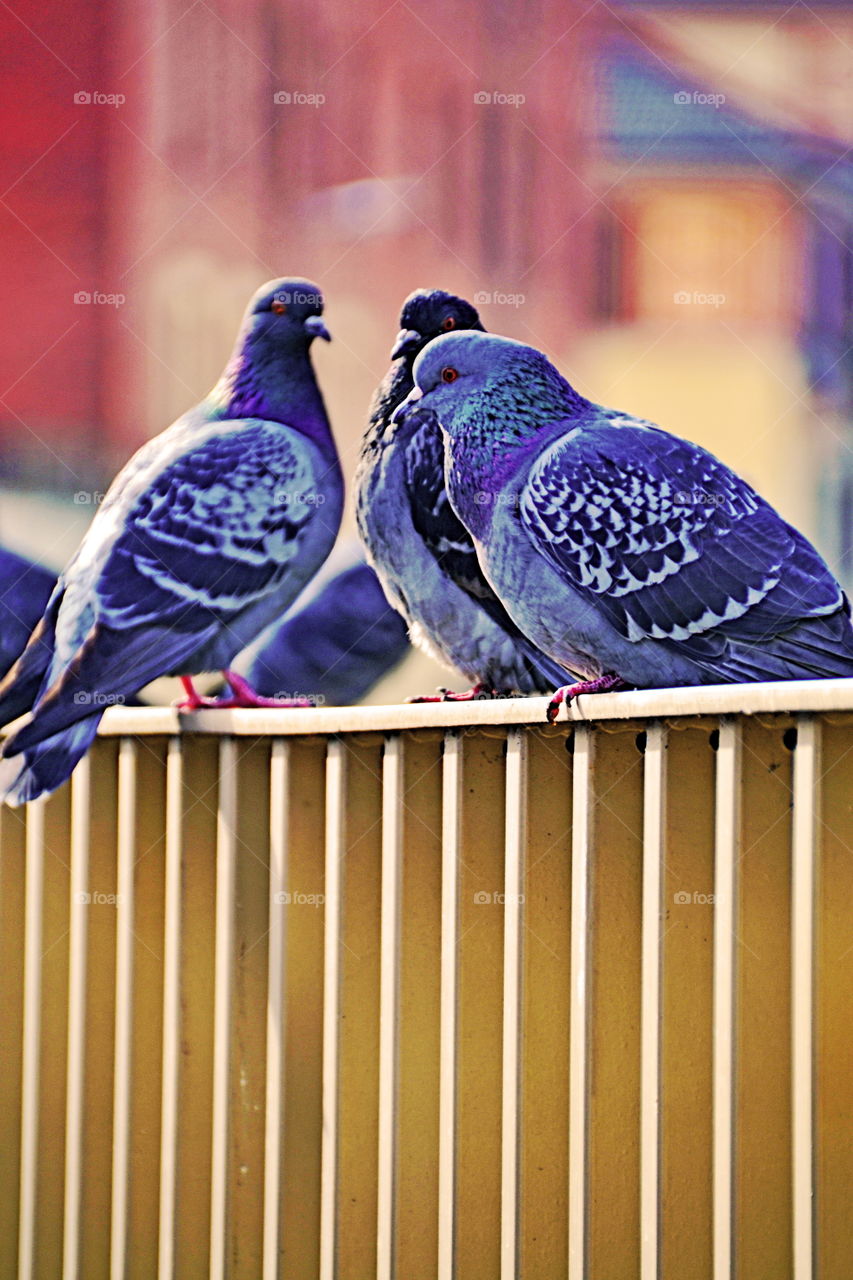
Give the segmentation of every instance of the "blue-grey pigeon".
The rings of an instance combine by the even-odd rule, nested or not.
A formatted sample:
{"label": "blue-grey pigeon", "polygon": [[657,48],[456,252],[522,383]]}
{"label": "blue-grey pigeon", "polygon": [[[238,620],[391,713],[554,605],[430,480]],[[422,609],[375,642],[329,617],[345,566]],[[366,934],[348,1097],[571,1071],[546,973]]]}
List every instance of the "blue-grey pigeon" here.
{"label": "blue-grey pigeon", "polygon": [[498,336],[469,332],[439,337],[422,352],[413,369],[416,387],[397,412],[399,422],[417,422],[422,411],[437,416],[445,433],[447,485],[451,503],[473,538],[484,573],[516,623],[543,650],[586,681],[557,690],[548,711],[553,719],[561,701],[577,693],[627,686],[649,687],[853,676],[853,634],[849,601],[816,549],[739,476],[704,449],[638,418],[591,403],[575,390],[539,350]]}
{"label": "blue-grey pigeon", "polygon": [[[181,675],[191,710],[207,703],[193,690],[192,675],[227,668],[237,653],[287,608],[324,561],[335,541],[342,513],[343,484],[336,448],[308,352],[315,337],[329,338],[322,318],[323,298],[317,286],[301,278],[266,283],[250,300],[230,362],[209,395],[136,453],[113,482],[79,548],[62,574],[24,653],[0,686],[0,723],[7,723],[32,707],[32,717],[5,742],[0,770],[0,795],[17,804],[60,786],[91,743],[105,707],[123,701],[157,676]],[[228,677],[234,695],[218,705],[267,705],[240,676]]]}
{"label": "blue-grey pigeon", "polygon": [[439,334],[483,329],[478,313],[467,301],[441,290],[417,290],[403,302],[401,328],[391,353],[393,364],[374,395],[354,483],[358,528],[368,555],[390,601],[408,622],[412,642],[442,663],[461,672],[474,686],[469,694],[443,696],[461,698],[513,691],[528,693],[552,688],[566,675],[520,631],[482,573],[470,536],[448,501],[444,480],[444,443],[436,420],[425,414],[413,423],[393,422],[393,413],[413,388],[412,367],[420,351]]}

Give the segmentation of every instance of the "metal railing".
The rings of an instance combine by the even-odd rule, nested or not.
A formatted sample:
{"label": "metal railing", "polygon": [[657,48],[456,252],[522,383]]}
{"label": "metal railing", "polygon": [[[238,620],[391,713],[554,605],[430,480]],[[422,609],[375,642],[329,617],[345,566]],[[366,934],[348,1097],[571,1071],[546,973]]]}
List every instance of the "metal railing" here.
{"label": "metal railing", "polygon": [[850,1273],[849,1197],[853,1179],[853,681],[620,693],[583,699],[556,727],[544,725],[544,699],[303,711],[211,711],[180,718],[170,709],[110,709],[94,749],[56,796],[0,815],[0,1118],[0,1277],[174,1277],[529,1277],[842,1277]]}

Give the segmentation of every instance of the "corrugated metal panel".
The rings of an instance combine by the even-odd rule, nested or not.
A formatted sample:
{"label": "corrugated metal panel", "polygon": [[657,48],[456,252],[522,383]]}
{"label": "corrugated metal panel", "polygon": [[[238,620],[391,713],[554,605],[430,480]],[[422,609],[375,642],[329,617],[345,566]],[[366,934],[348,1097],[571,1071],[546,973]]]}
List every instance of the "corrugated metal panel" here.
{"label": "corrugated metal panel", "polygon": [[0,819],[3,1171],[6,1180],[0,1274],[177,1278],[201,1270],[224,1277],[601,1276],[843,1275],[848,1262],[853,1133],[849,1035],[853,924],[853,692],[849,682],[789,688],[727,689],[620,695],[582,703],[602,716],[544,727],[540,701],[410,708],[294,713],[213,713],[177,724],[171,712],[119,711],[68,789]]}

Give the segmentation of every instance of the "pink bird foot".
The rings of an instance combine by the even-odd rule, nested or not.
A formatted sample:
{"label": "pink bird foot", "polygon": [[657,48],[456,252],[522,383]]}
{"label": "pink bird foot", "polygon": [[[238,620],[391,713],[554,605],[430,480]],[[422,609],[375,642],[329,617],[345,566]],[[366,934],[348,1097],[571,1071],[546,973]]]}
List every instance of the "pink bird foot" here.
{"label": "pink bird foot", "polygon": [[271,708],[288,709],[313,707],[314,703],[309,697],[285,698],[266,697],[257,693],[245,678],[233,671],[227,669],[222,672],[232,691],[232,696],[220,699],[216,705],[226,708]]}
{"label": "pink bird foot", "polygon": [[548,706],[546,716],[548,723],[553,724],[559,712],[560,705],[565,702],[567,706],[574,698],[582,694],[597,693],[626,688],[625,682],[617,675],[610,673],[591,681],[582,681],[558,688],[553,695]]}
{"label": "pink bird foot", "polygon": [[235,672],[225,669],[222,673],[231,689],[231,694],[219,697],[203,697],[196,692],[191,676],[182,676],[181,680],[187,695],[185,699],[176,704],[178,710],[194,711],[202,709],[269,708],[287,709],[312,707],[314,703],[308,698],[282,699],[265,697],[257,693],[247,681]]}
{"label": "pink bird foot", "polygon": [[180,679],[187,696],[174,704],[178,711],[194,711],[205,708],[214,708],[219,705],[217,699],[200,695],[194,686],[192,677],[182,675]]}
{"label": "pink bird foot", "polygon": [[466,692],[457,693],[441,687],[435,695],[421,695],[408,698],[407,702],[416,704],[423,703],[454,702],[462,702],[477,700],[493,699],[501,696],[499,692],[487,685],[479,683]]}

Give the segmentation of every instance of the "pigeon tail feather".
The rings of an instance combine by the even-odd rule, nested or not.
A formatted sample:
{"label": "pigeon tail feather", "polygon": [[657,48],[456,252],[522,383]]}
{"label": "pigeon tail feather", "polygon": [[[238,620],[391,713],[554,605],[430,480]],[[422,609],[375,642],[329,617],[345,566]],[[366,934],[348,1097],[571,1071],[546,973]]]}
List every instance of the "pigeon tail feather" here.
{"label": "pigeon tail feather", "polygon": [[22,752],[0,760],[0,798],[13,807],[24,804],[56,789],[68,778],[79,761],[84,756],[95,737],[103,712],[98,712]]}

